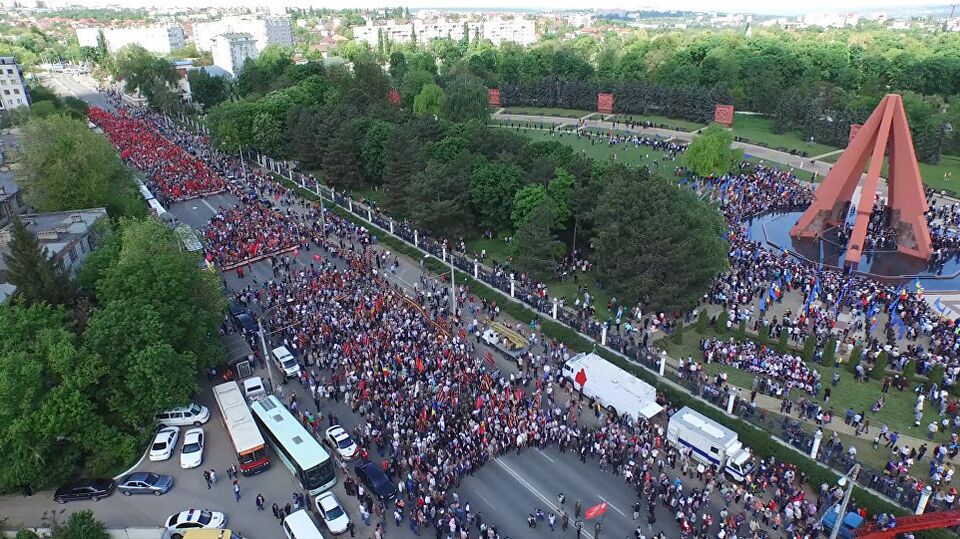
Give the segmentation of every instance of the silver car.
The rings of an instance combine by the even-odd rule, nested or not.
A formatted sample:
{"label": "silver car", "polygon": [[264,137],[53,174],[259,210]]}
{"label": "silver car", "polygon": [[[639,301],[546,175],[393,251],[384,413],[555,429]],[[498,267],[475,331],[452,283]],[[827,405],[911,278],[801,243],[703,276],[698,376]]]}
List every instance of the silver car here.
{"label": "silver car", "polygon": [[163,475],[150,472],[134,472],[124,477],[117,485],[117,490],[128,496],[135,494],[153,494],[158,496],[166,493],[173,487],[173,478],[169,475]]}

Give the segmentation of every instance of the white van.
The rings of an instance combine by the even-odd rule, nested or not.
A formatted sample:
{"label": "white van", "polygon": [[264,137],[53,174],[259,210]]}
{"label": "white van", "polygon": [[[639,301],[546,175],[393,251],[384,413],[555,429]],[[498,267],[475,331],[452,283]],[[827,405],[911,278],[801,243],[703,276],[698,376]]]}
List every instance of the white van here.
{"label": "white van", "polygon": [[262,398],[267,394],[262,378],[258,376],[254,376],[243,380],[243,392],[247,402],[251,403]]}
{"label": "white van", "polygon": [[280,346],[273,349],[272,352],[273,357],[279,369],[283,372],[285,377],[289,378],[294,377],[299,377],[301,369],[297,360],[285,346]]}
{"label": "white van", "polygon": [[735,481],[741,482],[754,470],[750,451],[742,445],[736,432],[718,423],[688,407],[684,407],[670,417],[667,430],[667,441],[676,448],[690,448],[692,458],[709,466],[715,465]]}
{"label": "white van", "polygon": [[306,509],[301,509],[290,514],[283,520],[282,525],[285,535],[287,539],[321,539],[324,537],[318,527]]}
{"label": "white van", "polygon": [[204,406],[191,403],[190,405],[161,413],[156,416],[156,421],[162,426],[199,426],[207,422],[210,416],[209,409]]}

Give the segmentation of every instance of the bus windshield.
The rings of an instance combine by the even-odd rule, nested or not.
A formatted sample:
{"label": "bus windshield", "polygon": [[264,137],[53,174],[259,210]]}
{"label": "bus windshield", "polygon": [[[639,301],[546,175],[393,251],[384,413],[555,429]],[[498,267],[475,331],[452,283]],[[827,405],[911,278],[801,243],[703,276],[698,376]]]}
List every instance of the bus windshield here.
{"label": "bus windshield", "polygon": [[303,479],[304,487],[308,489],[313,489],[327,484],[335,479],[335,474],[331,459],[327,459],[326,461],[312,468],[303,471]]}

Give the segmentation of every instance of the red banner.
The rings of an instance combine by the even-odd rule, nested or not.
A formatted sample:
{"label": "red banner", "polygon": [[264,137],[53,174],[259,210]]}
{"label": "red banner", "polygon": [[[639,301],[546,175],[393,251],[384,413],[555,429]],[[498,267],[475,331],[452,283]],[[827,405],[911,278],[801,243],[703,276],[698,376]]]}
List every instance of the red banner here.
{"label": "red banner", "polygon": [[500,107],[501,103],[500,88],[490,88],[488,91],[488,100],[489,106],[494,107]]}
{"label": "red banner", "polygon": [[593,506],[587,509],[584,516],[586,520],[589,520],[606,513],[609,503],[605,502],[600,504]]}
{"label": "red banner", "polygon": [[597,111],[600,113],[609,114],[613,114],[614,99],[614,95],[611,93],[598,93],[597,100]]}
{"label": "red banner", "polygon": [[724,125],[728,127],[732,126],[734,119],[734,107],[731,105],[724,105],[718,104],[715,108],[715,122]]}

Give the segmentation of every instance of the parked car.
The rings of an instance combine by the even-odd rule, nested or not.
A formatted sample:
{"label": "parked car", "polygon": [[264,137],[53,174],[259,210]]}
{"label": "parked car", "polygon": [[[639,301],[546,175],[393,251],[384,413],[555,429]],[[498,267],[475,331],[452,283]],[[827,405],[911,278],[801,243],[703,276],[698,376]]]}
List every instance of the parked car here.
{"label": "parked car", "polygon": [[242,386],[245,398],[250,403],[265,397],[267,394],[262,378],[258,376],[254,376],[243,380]]}
{"label": "parked car", "polygon": [[206,510],[189,509],[170,516],[165,522],[166,529],[171,530],[170,539],[183,539],[183,531],[191,529],[203,529],[224,528],[226,521],[224,513]]}
{"label": "parked car", "polygon": [[183,444],[181,448],[180,464],[182,468],[187,469],[199,467],[203,461],[204,439],[204,430],[201,428],[195,428],[188,430],[185,434]]}
{"label": "parked car", "polygon": [[199,426],[205,423],[209,420],[210,414],[209,409],[203,405],[191,404],[187,406],[178,408],[158,414],[155,418],[161,427],[170,426]]}
{"label": "parked car", "polygon": [[110,495],[116,486],[116,482],[112,479],[100,478],[81,478],[61,486],[55,491],[54,496],[55,501],[62,504],[68,501],[80,500],[84,500],[88,499],[95,502]]}
{"label": "parked car", "polygon": [[352,460],[358,456],[359,448],[349,435],[341,425],[334,425],[326,430],[326,435],[324,442],[333,449],[345,460]]}
{"label": "parked car", "polygon": [[153,494],[158,496],[166,493],[173,487],[173,477],[169,475],[163,475],[150,472],[134,472],[124,477],[117,485],[117,490],[128,496],[135,494]]}
{"label": "parked car", "polygon": [[164,427],[157,432],[150,449],[149,456],[149,461],[164,461],[169,459],[172,455],[176,447],[179,437],[179,429],[175,427]]}
{"label": "parked car", "polygon": [[328,491],[318,496],[315,500],[316,507],[319,514],[329,531],[333,534],[339,534],[345,532],[350,521],[350,519],[337,498],[333,493]]}
{"label": "parked car", "polygon": [[384,501],[396,498],[397,492],[397,487],[385,474],[375,462],[366,462],[355,467],[355,471],[358,477],[365,486],[376,495],[378,499]]}
{"label": "parked car", "polygon": [[244,334],[255,334],[258,330],[258,325],[250,314],[246,312],[244,312],[234,316],[234,320],[239,328],[243,331]]}

